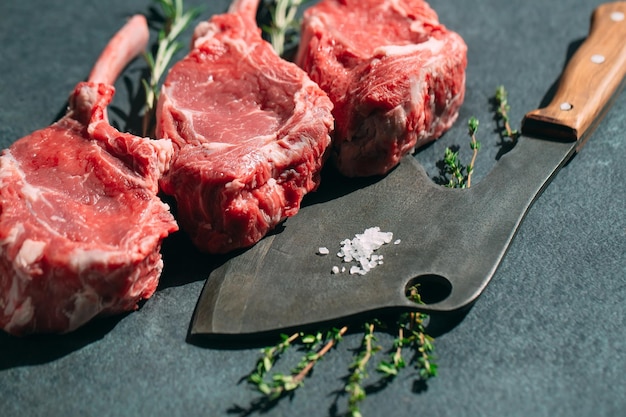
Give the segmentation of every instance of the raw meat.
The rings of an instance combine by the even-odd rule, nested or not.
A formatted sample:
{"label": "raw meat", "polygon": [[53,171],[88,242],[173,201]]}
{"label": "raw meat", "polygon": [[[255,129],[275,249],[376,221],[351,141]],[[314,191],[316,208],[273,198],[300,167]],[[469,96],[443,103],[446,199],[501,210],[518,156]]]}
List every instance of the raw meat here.
{"label": "raw meat", "polygon": [[466,45],[460,36],[441,25],[435,12],[423,0],[324,0],[305,11],[302,27],[301,43],[295,60],[329,96],[334,104],[335,127],[332,157],[340,172],[348,176],[366,176],[386,173],[398,163],[402,156],[442,135],[455,122],[465,94]]}
{"label": "raw meat", "polygon": [[253,245],[285,218],[296,214],[304,195],[318,187],[321,167],[325,159],[333,124],[332,104],[326,94],[296,65],[282,60],[262,38],[255,21],[255,13],[259,0],[236,0],[227,13],[214,16],[207,22],[202,23],[195,29],[192,52],[172,68],[164,82],[157,109],[157,136],[169,138],[174,142],[175,153],[170,170],[161,181],[162,190],[175,198],[177,205],[177,220],[199,249],[212,253],[221,253]]}
{"label": "raw meat", "polygon": [[164,140],[155,141],[120,132],[108,124],[106,109],[114,93],[113,82],[125,65],[146,47],[149,35],[145,18],[135,15],[112,39],[95,66],[87,82],[80,82],[70,96],[68,113],[59,121],[17,141],[0,155],[0,325],[6,332],[16,335],[35,333],[60,333],[72,331],[97,315],[108,315],[136,309],[138,302],[151,296],[156,289],[163,265],[160,253],[161,240],[177,229],[173,216],[157,196],[159,178],[168,167],[173,150],[171,142]]}

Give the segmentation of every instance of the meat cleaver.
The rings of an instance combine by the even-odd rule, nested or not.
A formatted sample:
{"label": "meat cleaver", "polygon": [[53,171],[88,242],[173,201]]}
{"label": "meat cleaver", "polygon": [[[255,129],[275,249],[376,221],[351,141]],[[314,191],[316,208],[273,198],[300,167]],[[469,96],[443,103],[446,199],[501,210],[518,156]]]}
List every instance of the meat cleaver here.
{"label": "meat cleaver", "polygon": [[[583,145],[622,87],[626,69],[626,1],[600,5],[593,13],[589,35],[566,66],[553,99],[547,107],[529,112],[523,120],[521,136],[512,150],[500,158],[492,170],[481,182],[469,189],[453,189],[434,184],[419,163],[411,156],[405,157],[397,168],[381,179],[339,179],[323,186],[297,215],[286,220],[278,230],[247,250],[229,259],[210,274],[198,302],[191,324],[190,335],[252,335],[342,319],[368,312],[396,308],[413,309],[431,313],[457,311],[472,304],[488,284],[531,205],[560,169]],[[342,267],[341,259],[334,255],[340,248],[339,242],[371,226],[392,232],[401,243],[384,245],[379,251],[385,262],[363,275],[333,272],[333,266]],[[406,297],[407,288],[420,283],[424,304],[417,304]],[[327,247],[331,253],[323,257],[317,254],[319,247]]]}

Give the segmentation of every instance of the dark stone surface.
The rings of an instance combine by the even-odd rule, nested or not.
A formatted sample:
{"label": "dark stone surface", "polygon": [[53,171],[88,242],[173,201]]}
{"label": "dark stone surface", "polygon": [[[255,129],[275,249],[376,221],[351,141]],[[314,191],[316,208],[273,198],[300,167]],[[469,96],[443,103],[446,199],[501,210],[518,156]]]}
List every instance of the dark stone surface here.
{"label": "dark stone surface", "polygon": [[[440,373],[424,390],[414,384],[415,375],[408,371],[386,388],[370,393],[361,408],[364,415],[497,416],[617,416],[626,413],[626,274],[625,167],[626,95],[622,95],[579,155],[563,169],[531,209],[493,281],[466,315],[433,319]],[[135,313],[93,322],[69,335],[16,339],[0,333],[0,415],[5,416],[211,416],[244,414],[258,396],[239,381],[252,369],[258,355],[259,345],[188,344],[187,331],[196,300],[213,265],[221,261],[195,252],[182,234],[167,240],[164,250],[166,268],[159,291]],[[470,115],[479,117],[482,147],[476,173],[479,180],[493,165],[500,149],[488,102],[499,83],[509,90],[512,121],[520,120],[525,112],[545,102],[567,59],[588,33],[589,15],[600,1],[532,0],[455,2],[431,1],[443,23],[462,34],[469,46],[467,97],[457,125],[439,141],[416,154],[433,178],[437,175],[436,163],[446,146],[459,145],[466,158],[469,154],[465,124]],[[0,143],[4,149],[18,138],[53,122],[64,112],[67,95],[77,82],[84,79],[105,43],[131,13],[148,13],[152,3],[146,0],[104,1],[0,1]],[[344,413],[347,399],[340,392],[360,336],[357,330],[319,364],[302,389],[268,410],[253,410],[251,414],[323,416]],[[136,121],[126,116],[136,110],[131,98],[137,95],[143,62],[134,62],[117,84],[118,92],[110,112],[112,121],[122,129],[136,129]],[[202,5],[202,18],[225,10],[229,1],[186,1],[187,5]],[[388,343],[392,337],[382,334],[379,341]]]}

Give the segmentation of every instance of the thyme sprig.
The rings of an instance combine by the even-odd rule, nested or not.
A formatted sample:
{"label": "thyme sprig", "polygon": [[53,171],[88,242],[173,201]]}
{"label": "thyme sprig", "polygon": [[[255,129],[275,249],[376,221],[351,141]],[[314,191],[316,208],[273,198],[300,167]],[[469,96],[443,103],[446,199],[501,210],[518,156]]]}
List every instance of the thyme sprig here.
{"label": "thyme sprig", "polygon": [[[435,354],[434,338],[427,333],[426,328],[426,323],[429,318],[428,314],[417,312],[409,312],[401,315],[398,321],[398,335],[394,342],[394,348],[391,353],[391,361],[381,361],[377,367],[377,371],[382,374],[385,379],[394,379],[406,365],[403,355],[404,347],[412,347],[414,352],[414,356],[411,363],[417,371],[421,380],[425,381],[437,375],[437,367]],[[417,304],[423,304],[417,284],[409,289],[408,298]]]}
{"label": "thyme sprig", "polygon": [[446,186],[450,188],[469,188],[471,185],[471,180],[477,155],[481,145],[476,136],[479,124],[479,120],[472,116],[468,121],[468,133],[470,137],[470,147],[472,151],[472,155],[471,162],[466,166],[461,163],[459,156],[459,150],[455,151],[448,147],[444,150],[444,157],[443,161],[446,173],[451,176]]}
{"label": "thyme sprig", "polygon": [[[477,155],[481,145],[476,136],[478,130],[479,122],[475,117],[471,117],[468,121],[468,132],[470,136],[470,147],[472,151],[472,157],[470,162],[466,167],[461,163],[458,150],[454,150],[449,147],[445,149],[443,161],[444,171],[444,178],[449,177],[448,181],[445,185],[450,188],[467,188],[471,187],[471,182]],[[497,131],[503,141],[500,145],[507,145],[508,148],[514,146],[519,136],[519,131],[512,128],[509,115],[510,110],[510,106],[508,102],[508,94],[503,85],[497,87],[494,95],[490,101],[493,105],[494,119],[498,125]],[[504,142],[504,138],[509,138],[511,142]]]}
{"label": "thyme sprig", "polygon": [[467,182],[466,184],[467,188],[471,188],[471,178],[473,173],[477,155],[480,148],[480,142],[476,138],[476,133],[478,129],[479,124],[479,120],[474,117],[471,117],[468,122],[469,134],[471,138],[470,143],[470,147],[472,150],[472,156],[471,161],[467,168]]}
{"label": "thyme sprig", "polygon": [[272,387],[264,380],[264,376],[269,372],[270,372],[279,356],[284,353],[293,342],[302,335],[299,333],[295,333],[290,336],[281,333],[281,342],[274,346],[264,348],[262,352],[263,353],[257,362],[256,367],[256,371],[249,375],[248,380],[255,385],[259,391],[266,395],[272,394]]}
{"label": "thyme sprig", "polygon": [[[401,340],[403,345],[414,345],[416,354],[416,366],[422,380],[426,380],[437,375],[438,365],[434,362],[435,358],[434,353],[434,338],[427,334],[426,329],[426,322],[429,318],[427,314],[419,312],[408,312],[409,319],[408,328],[409,336]],[[423,304],[420,294],[416,285],[410,289],[409,299],[418,304]]]}
{"label": "thyme sprig", "polygon": [[345,390],[349,394],[348,403],[349,414],[353,417],[362,417],[358,406],[366,397],[366,391],[363,385],[363,381],[368,377],[367,370],[368,363],[375,353],[382,349],[380,346],[374,346],[373,344],[376,340],[374,333],[375,323],[365,323],[364,327],[365,333],[363,337],[360,351],[350,368],[352,371],[349,377]]}
{"label": "thyme sprig", "polygon": [[502,128],[500,132],[501,136],[511,138],[514,142],[519,135],[518,131],[511,128],[509,116],[510,106],[508,103],[508,94],[504,86],[501,85],[497,87],[494,99],[496,104],[496,120],[502,123]]}
{"label": "thyme sprig", "polygon": [[[303,381],[313,368],[318,361],[334,347],[340,342],[343,336],[347,331],[349,327],[345,326],[339,329],[334,328],[329,331],[324,339],[325,343],[323,347],[316,352],[309,350],[300,361],[293,371],[291,376],[286,379],[294,384],[294,389],[302,385]],[[303,338],[303,343],[307,344],[310,350],[323,340],[319,331],[315,336],[310,335],[307,337]]]}
{"label": "thyme sprig", "polygon": [[159,85],[163,76],[175,53],[182,48],[182,44],[176,40],[189,25],[192,20],[199,15],[200,11],[197,7],[186,11],[184,9],[183,0],[154,0],[160,7],[164,20],[163,27],[159,30],[156,51],[154,55],[150,52],[146,52],[144,56],[149,68],[150,72],[148,80],[142,78],[142,83],[145,91],[146,99],[142,127],[144,135],[149,135],[153,127],[155,105],[159,95]]}
{"label": "thyme sprig", "polygon": [[[281,335],[281,342],[274,346],[263,349],[254,371],[248,376],[247,380],[251,384],[270,401],[274,401],[302,386],[305,379],[310,373],[318,361],[340,342],[349,327],[345,326],[340,329],[333,328],[325,334],[319,331],[314,334],[295,333],[290,336]],[[265,378],[274,366],[277,359],[286,349],[294,344],[298,339],[305,350],[305,354],[289,374],[273,373],[269,381]]]}
{"label": "thyme sprig", "polygon": [[[348,409],[351,417],[361,417],[359,406],[365,399],[369,388],[383,385],[395,378],[406,365],[403,355],[404,348],[411,348],[414,354],[409,363],[418,371],[419,380],[423,382],[437,375],[437,366],[434,353],[434,339],[426,332],[426,323],[429,317],[426,313],[410,312],[401,315],[395,324],[399,330],[394,340],[389,361],[381,360],[374,369],[383,378],[370,385],[364,383],[369,377],[367,370],[371,359],[384,348],[377,344],[376,327],[382,329],[386,327],[385,323],[377,319],[364,324],[364,333],[358,353],[349,367],[350,372],[343,390],[348,396]],[[338,344],[349,328],[345,326],[340,329],[334,328],[327,332],[317,332],[312,334],[294,333],[290,336],[283,334],[280,341],[274,346],[263,348],[254,370],[247,378],[248,383],[270,403],[279,399],[303,386],[305,378],[310,374],[316,363]],[[290,347],[298,347],[306,352],[288,374],[276,372],[271,373],[279,357]],[[406,297],[418,304],[423,304],[417,286],[412,286]]]}

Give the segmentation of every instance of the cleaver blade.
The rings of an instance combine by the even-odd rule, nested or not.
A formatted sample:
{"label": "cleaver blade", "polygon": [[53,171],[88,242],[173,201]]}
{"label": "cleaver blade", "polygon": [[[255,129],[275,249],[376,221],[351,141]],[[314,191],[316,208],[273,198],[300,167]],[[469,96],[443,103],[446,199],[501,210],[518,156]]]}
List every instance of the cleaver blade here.
{"label": "cleaver blade", "polygon": [[[211,273],[202,291],[191,322],[190,335],[254,335],[345,319],[368,312],[402,308],[432,313],[457,311],[471,305],[489,283],[529,208],[559,170],[584,144],[621,89],[626,71],[626,1],[602,4],[592,14],[589,35],[565,67],[553,100],[545,107],[527,113],[522,123],[522,133],[513,149],[501,158],[481,182],[469,189],[451,189],[434,184],[419,163],[411,156],[405,157],[395,169],[384,177],[363,179],[337,178],[320,188],[296,216],[286,220],[277,231],[247,250],[231,258]],[[383,231],[391,231],[402,243],[386,245],[378,251],[384,255],[384,262],[364,275],[332,274],[333,266],[342,267],[341,260],[336,255],[342,241],[371,226],[378,226]],[[408,288],[419,283],[424,304],[417,304],[406,298]],[[329,247],[330,255],[316,255],[319,247]]]}

